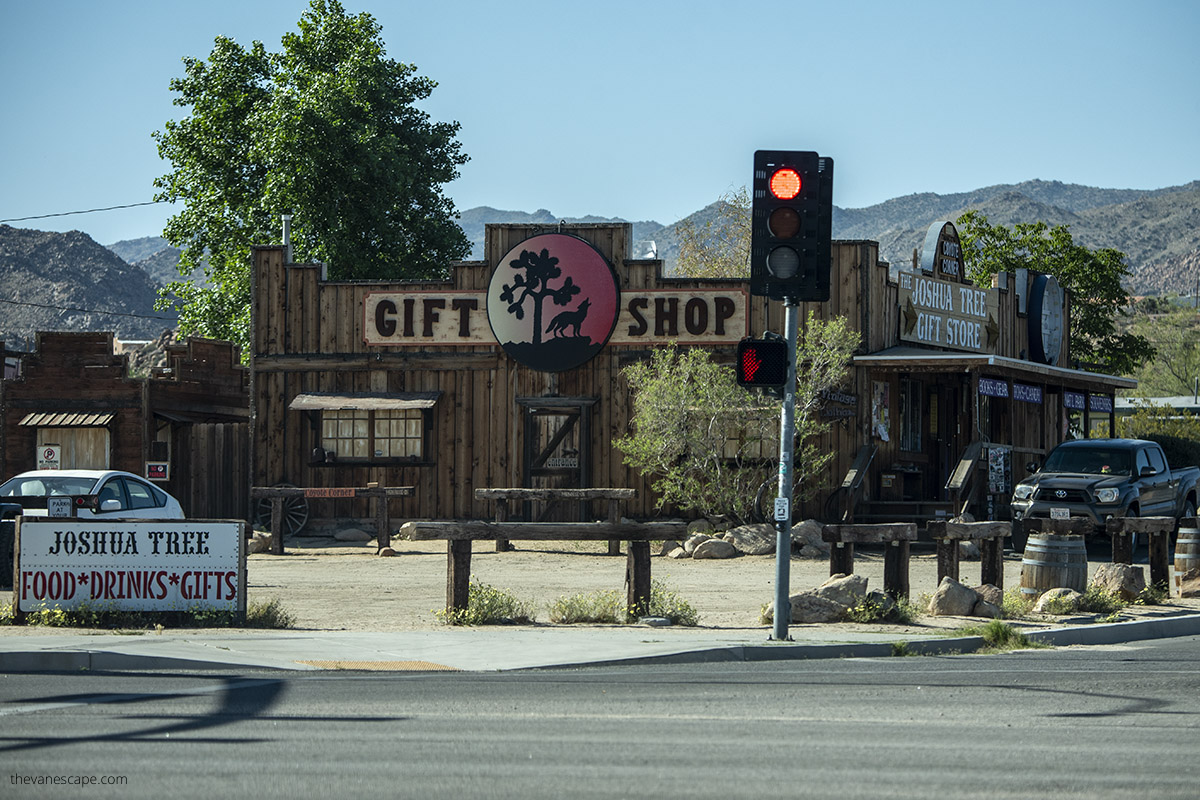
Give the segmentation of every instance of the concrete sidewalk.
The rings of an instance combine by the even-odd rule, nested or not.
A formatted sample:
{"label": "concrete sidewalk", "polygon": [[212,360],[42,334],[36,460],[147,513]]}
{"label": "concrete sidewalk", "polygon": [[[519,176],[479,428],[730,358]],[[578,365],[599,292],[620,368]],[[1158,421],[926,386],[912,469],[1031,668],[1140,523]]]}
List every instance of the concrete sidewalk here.
{"label": "concrete sidewalk", "polygon": [[[490,671],[594,665],[688,663],[890,656],[901,642],[909,654],[970,653],[982,646],[981,638],[926,634],[845,631],[835,626],[793,626],[791,642],[771,642],[769,629],[666,628],[641,626],[503,626],[403,632],[308,631],[180,631],[136,633],[14,633],[0,637],[0,672],[101,670],[226,669],[433,671],[455,670]],[[1185,613],[1107,624],[1068,625],[1024,632],[1034,640],[1055,645],[1097,645],[1200,634],[1200,614]],[[964,619],[963,625],[984,622]]]}

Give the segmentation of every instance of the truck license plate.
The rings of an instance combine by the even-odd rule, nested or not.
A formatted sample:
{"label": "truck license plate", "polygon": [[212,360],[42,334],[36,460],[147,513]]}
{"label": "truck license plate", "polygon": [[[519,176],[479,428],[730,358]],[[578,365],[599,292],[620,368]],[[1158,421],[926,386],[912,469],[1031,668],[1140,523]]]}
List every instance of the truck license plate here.
{"label": "truck license plate", "polygon": [[1052,507],[1050,510],[1050,519],[1070,519],[1070,510],[1067,508]]}

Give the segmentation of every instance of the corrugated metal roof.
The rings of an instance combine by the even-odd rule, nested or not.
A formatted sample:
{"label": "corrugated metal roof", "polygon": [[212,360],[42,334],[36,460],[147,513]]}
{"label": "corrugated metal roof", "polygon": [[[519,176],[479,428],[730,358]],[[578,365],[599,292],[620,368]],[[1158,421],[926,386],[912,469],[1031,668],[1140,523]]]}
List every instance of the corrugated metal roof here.
{"label": "corrugated metal roof", "polygon": [[48,413],[36,412],[28,414],[18,423],[22,426],[39,427],[105,427],[115,418],[115,413],[110,412],[96,413]]}
{"label": "corrugated metal roof", "polygon": [[441,394],[440,390],[432,392],[384,393],[305,393],[297,395],[288,406],[292,410],[390,410],[419,409],[433,408]]}

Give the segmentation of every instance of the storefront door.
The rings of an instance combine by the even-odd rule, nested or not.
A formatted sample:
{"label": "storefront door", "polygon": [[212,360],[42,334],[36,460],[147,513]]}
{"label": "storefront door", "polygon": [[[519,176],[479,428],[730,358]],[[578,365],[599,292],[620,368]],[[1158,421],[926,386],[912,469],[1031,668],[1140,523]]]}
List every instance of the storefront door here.
{"label": "storefront door", "polygon": [[[523,486],[530,488],[587,488],[590,483],[590,412],[595,401],[589,398],[555,398],[540,402],[536,399],[524,400],[524,423]],[[526,505],[526,517],[532,521],[586,521],[589,509],[587,503],[555,501],[537,501]]]}

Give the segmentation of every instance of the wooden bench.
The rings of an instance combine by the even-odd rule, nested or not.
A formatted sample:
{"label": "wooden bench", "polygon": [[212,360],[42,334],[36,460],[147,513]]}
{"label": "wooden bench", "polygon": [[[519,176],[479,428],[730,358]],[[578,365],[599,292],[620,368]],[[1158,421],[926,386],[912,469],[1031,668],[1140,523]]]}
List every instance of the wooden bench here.
{"label": "wooden bench", "polygon": [[928,533],[937,543],[938,573],[937,579],[939,584],[945,576],[959,581],[959,541],[978,541],[981,552],[981,583],[993,585],[1002,590],[1004,586],[1003,563],[1004,540],[1012,533],[1012,524],[1006,521],[965,523],[942,520],[930,520],[927,527]]}
{"label": "wooden bench", "polygon": [[915,523],[885,523],[881,524],[856,524],[826,525],[822,532],[822,539],[832,545],[830,556],[830,574],[854,574],[854,544],[885,544],[884,571],[884,591],[895,598],[908,597],[910,589],[909,578],[910,543],[918,538],[918,530]]}
{"label": "wooden bench", "polygon": [[271,503],[271,552],[276,555],[284,555],[283,538],[283,505],[286,500],[304,499],[361,498],[375,498],[375,513],[377,544],[380,550],[390,545],[388,499],[398,497],[411,497],[414,493],[414,487],[381,487],[370,485],[364,488],[350,487],[314,487],[310,488],[292,487],[251,487],[251,498],[255,500],[268,499]]}
{"label": "wooden bench", "polygon": [[687,524],[683,521],[642,523],[624,522],[570,523],[564,522],[489,522],[477,521],[417,521],[405,523],[400,529],[401,536],[413,540],[446,540],[448,544],[446,611],[464,611],[468,607],[472,544],[476,540],[572,541],[625,541],[629,543],[626,568],[627,606],[634,615],[644,615],[648,610],[651,590],[650,541],[680,539],[686,535]]}
{"label": "wooden bench", "polygon": [[[510,512],[509,501],[523,502],[532,500],[553,501],[565,500],[585,502],[595,500],[606,500],[608,504],[607,522],[612,523],[620,522],[620,502],[636,498],[636,490],[629,488],[480,488],[475,490],[474,495],[476,500],[484,501],[491,500],[495,501],[495,522],[500,523],[508,522]],[[620,555],[619,544],[621,540],[610,540],[608,554],[613,556]],[[496,552],[503,552],[509,549],[507,539],[496,539]]]}
{"label": "wooden bench", "polygon": [[1176,519],[1172,517],[1123,517],[1107,519],[1106,528],[1112,542],[1112,563],[1132,565],[1134,534],[1142,534],[1148,536],[1148,557],[1150,570],[1150,585],[1162,588],[1168,587],[1170,579],[1170,536],[1176,529]]}

